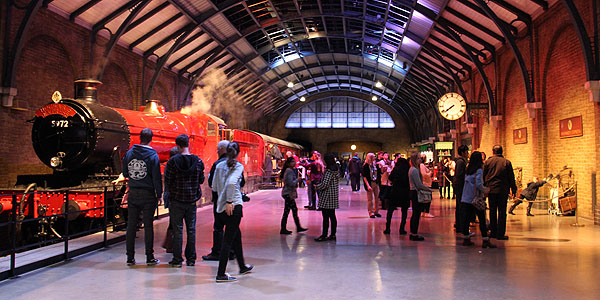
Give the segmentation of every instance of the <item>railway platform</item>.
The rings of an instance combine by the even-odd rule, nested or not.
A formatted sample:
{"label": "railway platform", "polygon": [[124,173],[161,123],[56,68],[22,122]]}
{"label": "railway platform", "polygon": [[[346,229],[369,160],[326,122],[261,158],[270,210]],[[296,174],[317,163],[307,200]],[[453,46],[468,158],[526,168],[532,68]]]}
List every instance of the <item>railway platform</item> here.
{"label": "railway platform", "polygon": [[[420,231],[425,237],[425,242],[414,242],[398,234],[399,211],[394,214],[392,234],[384,236],[385,218],[369,219],[366,209],[366,196],[363,191],[352,193],[349,186],[340,185],[340,208],[337,212],[338,224],[337,241],[318,243],[313,240],[319,236],[321,228],[321,212],[299,209],[302,225],[310,229],[302,234],[279,235],[279,225],[283,204],[279,190],[263,190],[251,194],[251,201],[245,204],[241,227],[246,261],[255,266],[254,273],[240,276],[235,283],[215,283],[217,262],[197,261],[195,267],[170,268],[167,263],[172,257],[160,247],[168,224],[167,218],[155,221],[155,252],[161,263],[153,268],[142,264],[127,268],[125,261],[125,244],[120,243],[98,251],[0,283],[0,299],[162,299],[474,299],[596,299],[600,293],[600,287],[597,283],[597,268],[600,257],[600,230],[595,226],[571,227],[575,217],[559,217],[544,214],[541,210],[533,217],[526,217],[523,209],[516,210],[517,215],[508,217],[507,233],[511,238],[507,241],[494,241],[499,248],[462,247],[453,230],[454,200],[434,198],[431,213],[437,217],[421,219]],[[212,210],[209,206],[198,209],[197,228],[197,250],[199,256],[208,252],[212,242]],[[137,261],[143,262],[143,232],[138,232]],[[306,204],[306,191],[299,189],[298,207]],[[236,274],[238,270],[236,263],[231,261],[228,266],[229,273]],[[473,241],[480,246],[481,240],[477,237]],[[288,229],[294,229],[290,220]]]}

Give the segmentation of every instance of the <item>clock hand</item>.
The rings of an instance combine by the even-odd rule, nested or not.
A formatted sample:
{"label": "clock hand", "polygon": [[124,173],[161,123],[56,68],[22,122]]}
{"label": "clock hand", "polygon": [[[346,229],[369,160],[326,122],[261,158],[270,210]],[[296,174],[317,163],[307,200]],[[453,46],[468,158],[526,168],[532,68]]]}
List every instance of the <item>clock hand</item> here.
{"label": "clock hand", "polygon": [[444,109],[444,113],[448,111],[454,107],[455,105],[454,104],[452,105],[448,108],[445,110]]}

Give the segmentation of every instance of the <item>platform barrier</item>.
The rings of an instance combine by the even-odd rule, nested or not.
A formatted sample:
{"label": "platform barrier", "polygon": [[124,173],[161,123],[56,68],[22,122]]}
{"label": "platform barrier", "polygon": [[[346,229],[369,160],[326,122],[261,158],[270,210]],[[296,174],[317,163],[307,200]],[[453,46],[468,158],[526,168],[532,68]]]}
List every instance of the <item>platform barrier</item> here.
{"label": "platform barrier", "polygon": [[[74,257],[102,248],[106,248],[115,243],[125,240],[125,219],[118,217],[116,212],[123,209],[122,196],[117,191],[115,185],[71,189],[51,190],[52,195],[56,197],[63,197],[61,211],[51,214],[39,213],[39,208],[30,203],[30,209],[38,210],[39,217],[25,218],[23,214],[23,202],[39,193],[50,193],[46,191],[27,191],[23,193],[4,194],[0,196],[4,199],[11,198],[10,213],[4,211],[0,224],[0,232],[4,233],[9,238],[1,240],[0,257],[0,281],[10,278],[15,278],[24,273],[53,264],[69,260]],[[79,191],[88,191],[92,189],[102,192],[102,205],[95,205],[95,207],[70,211],[75,194]],[[78,217],[95,213],[96,218],[88,218],[90,225],[84,230],[76,230],[73,224]],[[35,228],[36,224],[39,229],[35,241],[24,239],[23,228]],[[61,229],[53,228],[53,224],[62,227]],[[160,215],[157,208],[156,217]],[[85,204],[77,207],[85,208]],[[111,220],[107,219],[110,214]],[[60,234],[57,230],[62,230]]]}

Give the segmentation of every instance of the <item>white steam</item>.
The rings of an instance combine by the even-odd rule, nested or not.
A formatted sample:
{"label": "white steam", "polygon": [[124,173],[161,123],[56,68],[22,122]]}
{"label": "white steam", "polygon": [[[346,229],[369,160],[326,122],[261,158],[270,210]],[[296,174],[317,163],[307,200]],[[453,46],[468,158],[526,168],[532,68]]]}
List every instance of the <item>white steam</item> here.
{"label": "white steam", "polygon": [[192,91],[192,103],[182,108],[181,112],[185,114],[192,115],[196,113],[206,113],[214,115],[223,119],[230,128],[243,128],[247,127],[246,122],[254,120],[243,99],[232,86],[223,70],[219,69],[212,69],[205,74],[197,83],[199,86]]}

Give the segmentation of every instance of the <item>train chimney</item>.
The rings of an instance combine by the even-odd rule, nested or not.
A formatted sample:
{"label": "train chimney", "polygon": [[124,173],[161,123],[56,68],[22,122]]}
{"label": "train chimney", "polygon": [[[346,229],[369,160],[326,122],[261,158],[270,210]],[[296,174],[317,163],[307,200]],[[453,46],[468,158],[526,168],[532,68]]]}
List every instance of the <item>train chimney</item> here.
{"label": "train chimney", "polygon": [[79,79],[74,82],[75,92],[75,99],[89,101],[94,103],[97,99],[97,89],[103,82],[93,79]]}
{"label": "train chimney", "polygon": [[147,113],[158,114],[162,115],[163,113],[164,115],[164,107],[160,106],[160,101],[156,100],[151,100],[147,101],[143,111]]}

